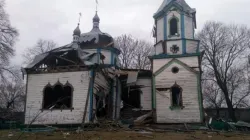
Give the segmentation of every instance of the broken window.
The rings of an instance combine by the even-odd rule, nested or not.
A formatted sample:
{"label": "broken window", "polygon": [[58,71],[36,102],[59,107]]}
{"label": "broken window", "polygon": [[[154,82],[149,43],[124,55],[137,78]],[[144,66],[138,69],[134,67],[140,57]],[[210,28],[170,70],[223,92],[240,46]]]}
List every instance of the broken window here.
{"label": "broken window", "polygon": [[170,21],[170,34],[171,36],[175,36],[178,35],[178,21],[174,16]]}
{"label": "broken window", "polygon": [[131,107],[136,108],[141,108],[141,99],[140,101],[141,97],[141,90],[139,89],[132,89],[131,87],[129,94],[129,105],[130,103]]}
{"label": "broken window", "polygon": [[44,92],[43,105],[43,109],[67,109],[72,108],[72,101],[73,87],[67,82],[64,86],[59,82],[58,82],[53,86],[52,86],[49,84],[45,87]]}
{"label": "broken window", "polygon": [[123,89],[122,100],[123,100],[124,108],[141,108],[141,96],[142,92],[138,86],[130,86],[132,87],[127,87]]}
{"label": "broken window", "polygon": [[172,106],[175,107],[182,107],[183,106],[182,97],[182,89],[179,85],[175,84],[172,88],[171,86],[172,101]]}

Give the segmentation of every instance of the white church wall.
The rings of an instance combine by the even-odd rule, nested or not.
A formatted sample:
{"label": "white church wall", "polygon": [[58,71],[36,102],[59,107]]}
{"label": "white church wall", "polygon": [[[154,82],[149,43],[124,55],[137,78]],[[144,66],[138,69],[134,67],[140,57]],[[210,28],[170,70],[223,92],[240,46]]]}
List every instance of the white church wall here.
{"label": "white church wall", "polygon": [[[112,60],[112,51],[110,50],[100,49],[100,53],[105,56],[104,63],[105,64],[109,65],[110,64],[112,63],[111,58]],[[98,53],[97,49],[85,49],[83,50],[89,53]],[[117,56],[114,52],[113,55],[113,59],[115,59],[116,58],[117,60]],[[98,62],[98,61],[94,59],[93,62]],[[102,63],[100,60],[99,62],[102,64]]]}
{"label": "white church wall", "polygon": [[105,64],[111,64],[111,51],[109,50],[103,50],[102,48],[101,53],[105,56],[104,63]]}
{"label": "white church wall", "polygon": [[151,80],[152,82],[151,78],[139,78],[136,83],[136,85],[141,85],[145,87],[141,88],[142,93],[141,96],[141,102],[142,110],[152,110],[152,85]]}
{"label": "white church wall", "polygon": [[184,16],[185,21],[184,19],[185,26],[184,24],[185,28],[185,38],[190,39],[194,39],[193,36],[194,29],[192,28],[194,28],[193,21],[192,17],[186,16]]}
{"label": "white church wall", "polygon": [[162,43],[158,43],[155,47],[155,55],[162,54],[163,52],[163,50]]}
{"label": "white church wall", "polygon": [[[194,73],[189,71],[179,64],[173,63],[171,66],[164,70],[161,74],[157,75],[155,79],[156,89],[159,88],[171,88],[176,82],[183,89],[182,96],[184,109],[172,110],[170,109],[171,105],[171,99],[170,90],[165,91],[161,92],[157,91],[156,94],[156,105],[157,123],[197,123],[201,122],[199,106],[198,93],[197,88],[198,90],[197,77]],[[177,74],[173,74],[171,70],[174,66],[179,68],[179,72]]]}
{"label": "white church wall", "polygon": [[[89,72],[87,71],[83,71],[79,72],[68,72],[62,73],[40,74],[29,74],[28,76],[27,95],[26,107],[25,118],[25,124],[30,124],[31,121],[37,116],[38,116],[32,124],[79,124],[82,122],[85,106],[88,91],[89,83]],[[56,83],[58,80],[63,84],[64,84],[68,81],[73,87],[74,88],[73,95],[73,110],[55,110],[49,111],[43,110],[43,112],[41,111],[42,107],[43,99],[43,90],[45,86],[49,83],[52,85]],[[86,120],[87,123],[89,119],[88,120],[89,113],[87,109]]]}
{"label": "white church wall", "polygon": [[158,19],[157,22],[157,42],[162,41],[160,40],[164,40],[164,29],[163,31],[164,27],[164,18],[160,18],[162,19]]}
{"label": "white church wall", "polygon": [[[196,56],[192,56],[194,57],[187,57],[175,58],[186,64],[190,67],[198,67],[199,65],[198,61],[198,57]],[[168,58],[170,59],[154,59],[153,62],[153,73],[154,73],[166,64],[172,60],[172,58]]]}
{"label": "white church wall", "polygon": [[186,52],[189,53],[196,53],[197,52],[198,42],[196,41],[190,40],[186,40]]}

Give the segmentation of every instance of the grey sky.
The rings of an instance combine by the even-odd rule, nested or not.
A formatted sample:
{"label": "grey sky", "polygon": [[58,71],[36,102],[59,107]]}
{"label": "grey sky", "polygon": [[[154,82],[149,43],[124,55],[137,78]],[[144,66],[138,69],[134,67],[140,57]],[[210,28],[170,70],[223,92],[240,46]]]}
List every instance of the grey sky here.
{"label": "grey sky", "polygon": [[[6,9],[9,14],[12,25],[18,29],[20,33],[19,40],[16,45],[16,50],[17,56],[13,60],[13,64],[21,64],[22,60],[22,56],[21,55],[26,48],[34,45],[38,39],[52,39],[60,45],[64,45],[72,41],[72,33],[78,22],[78,13],[82,12],[81,27],[82,32],[87,32],[91,30],[92,26],[92,18],[95,12],[95,0],[6,0]],[[101,19],[100,27],[102,31],[110,34],[114,37],[123,34],[130,34],[136,37],[152,41],[151,33],[154,21],[152,17],[159,7],[163,0],[99,0],[99,15]],[[198,30],[201,29],[203,24],[208,20],[215,20],[227,23],[233,23],[250,25],[250,9],[249,11],[250,0],[185,0],[192,8],[197,8],[197,16]]]}

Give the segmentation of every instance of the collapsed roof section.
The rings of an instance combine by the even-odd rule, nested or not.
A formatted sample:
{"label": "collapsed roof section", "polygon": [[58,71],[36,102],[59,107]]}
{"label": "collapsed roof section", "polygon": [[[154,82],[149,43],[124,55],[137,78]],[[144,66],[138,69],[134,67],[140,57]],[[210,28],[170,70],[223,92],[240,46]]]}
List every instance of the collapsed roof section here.
{"label": "collapsed roof section", "polygon": [[33,61],[24,68],[24,70],[28,73],[32,72],[33,73],[39,73],[44,72],[42,73],[50,72],[63,71],[63,69],[67,70],[71,69],[80,70],[87,69],[92,66],[96,64],[97,64],[99,58],[101,59],[105,59],[105,56],[100,53],[93,52],[93,53],[88,52],[80,49],[76,43],[72,43],[70,44],[69,44],[42,54],[36,56]]}

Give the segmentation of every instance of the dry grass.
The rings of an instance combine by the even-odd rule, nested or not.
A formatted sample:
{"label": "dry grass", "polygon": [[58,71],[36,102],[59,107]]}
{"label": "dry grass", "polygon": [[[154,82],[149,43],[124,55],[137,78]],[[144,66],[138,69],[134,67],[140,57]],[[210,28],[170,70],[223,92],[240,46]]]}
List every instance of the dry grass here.
{"label": "dry grass", "polygon": [[[96,132],[86,132],[81,134],[77,134],[72,132],[65,138],[62,132],[44,133],[26,133],[22,136],[20,140],[64,140],[62,139],[69,140],[142,140],[194,140],[250,140],[250,134],[234,133],[222,133],[202,132],[198,131],[198,132],[187,133],[175,132],[153,133],[145,133],[143,134],[138,132],[130,131],[109,132],[99,131],[101,132],[94,131]],[[0,131],[0,140],[16,140],[17,138],[20,134],[20,132],[13,132],[14,136],[12,137],[8,137],[8,131]]]}

